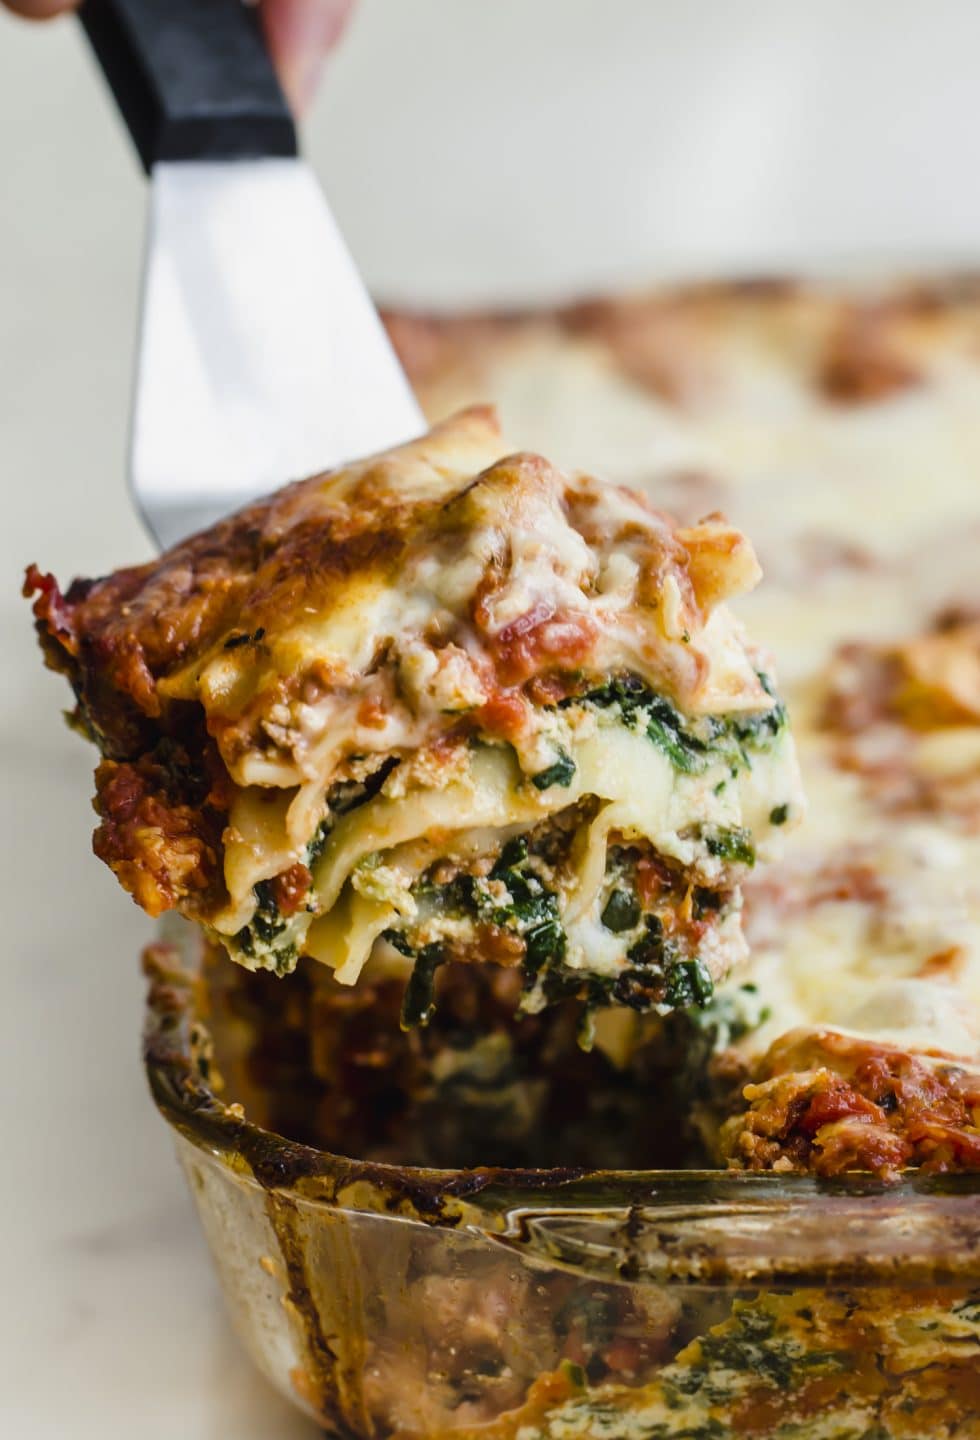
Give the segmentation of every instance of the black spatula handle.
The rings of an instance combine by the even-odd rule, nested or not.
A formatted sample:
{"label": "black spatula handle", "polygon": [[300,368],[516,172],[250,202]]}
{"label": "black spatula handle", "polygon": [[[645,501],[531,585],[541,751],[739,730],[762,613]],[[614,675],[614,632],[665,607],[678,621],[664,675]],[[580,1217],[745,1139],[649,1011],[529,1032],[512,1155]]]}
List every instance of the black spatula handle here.
{"label": "black spatula handle", "polygon": [[292,156],[298,152],[293,120],[265,48],[254,10],[237,0],[83,0],[80,17],[147,171],[159,160],[196,160]]}

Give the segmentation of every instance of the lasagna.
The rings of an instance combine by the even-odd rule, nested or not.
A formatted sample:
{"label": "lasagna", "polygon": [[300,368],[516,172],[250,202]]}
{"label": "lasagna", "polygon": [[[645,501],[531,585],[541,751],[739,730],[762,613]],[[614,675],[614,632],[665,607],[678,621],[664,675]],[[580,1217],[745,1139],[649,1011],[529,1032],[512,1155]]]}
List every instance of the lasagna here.
{"label": "lasagna", "polygon": [[873,1292],[781,1291],[733,1302],[731,1316],[692,1340],[646,1385],[589,1384],[586,1369],[571,1362],[536,1381],[525,1404],[492,1424],[444,1431],[465,1440],[683,1440],[716,1440],[740,1435],[781,1440],[947,1440],[976,1433],[970,1421],[980,1403],[980,1377],[975,1363],[980,1336],[980,1306],[976,1292],[952,1300],[941,1290],[904,1291],[879,1289]]}
{"label": "lasagna", "polygon": [[611,1005],[660,1013],[705,1003],[743,953],[740,881],[803,813],[795,755],[767,658],[749,643],[726,602],[754,587],[761,572],[748,540],[716,514],[678,527],[638,492],[559,469],[532,451],[506,455],[493,412],[472,407],[407,446],[289,486],[174,548],[156,562],[60,589],[34,567],[26,578],[48,664],[67,675],[77,696],[73,723],[98,745],[95,850],[150,915],[173,909],[202,924],[241,965],[287,974],[307,954],[351,986],[367,964],[410,971],[401,1014],[407,1026],[430,1018],[437,970],[448,961],[486,960],[519,971],[526,1012],[573,996],[590,1012]]}
{"label": "lasagna", "polygon": [[[600,1026],[596,1044],[639,1087],[663,1084],[663,1069],[648,1062],[650,1043],[681,1058],[673,1077],[677,1129],[689,1122],[689,1163],[834,1174],[858,1168],[893,1176],[910,1165],[938,1170],[980,1167],[980,594],[976,559],[980,545],[980,290],[974,276],[908,285],[815,285],[780,281],[696,286],[524,315],[443,318],[401,314],[390,317],[391,331],[427,410],[433,417],[479,393],[499,402],[510,435],[562,458],[569,443],[586,463],[654,498],[686,522],[718,508],[754,538],[767,582],[741,603],[750,631],[776,655],[810,804],[808,818],[772,865],[746,875],[744,924],[750,951],[703,1009],[672,1019],[652,1038],[647,1016]],[[628,1164],[664,1163],[659,1149],[642,1159],[631,1149]]]}
{"label": "lasagna", "polygon": [[845,640],[814,679],[803,713],[805,755],[815,791],[815,834],[786,865],[761,882],[751,902],[755,974],[773,1008],[765,1022],[727,1057],[743,1062],[745,1087],[716,1137],[723,1158],[735,1166],[833,1175],[858,1167],[891,1174],[912,1165],[935,1170],[980,1168],[980,891],[975,880],[980,841],[980,636],[973,615],[942,609],[925,628],[889,641]]}

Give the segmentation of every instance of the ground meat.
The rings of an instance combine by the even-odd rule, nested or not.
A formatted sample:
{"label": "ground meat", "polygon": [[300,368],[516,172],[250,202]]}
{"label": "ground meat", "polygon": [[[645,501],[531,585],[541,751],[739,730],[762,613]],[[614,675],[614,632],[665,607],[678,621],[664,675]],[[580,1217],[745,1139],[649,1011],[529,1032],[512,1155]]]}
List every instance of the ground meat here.
{"label": "ground meat", "polygon": [[309,891],[312,881],[311,872],[305,864],[298,862],[271,881],[273,899],[281,916],[290,917],[298,911]]}
{"label": "ground meat", "polygon": [[890,1178],[903,1166],[918,1166],[935,1171],[980,1169],[980,1072],[945,1058],[919,1055],[830,1031],[794,1031],[776,1041],[741,1094],[748,1107],[724,1123],[719,1142],[722,1158],[735,1168],[801,1170],[827,1176],[862,1168]]}
{"label": "ground meat", "polygon": [[650,846],[632,848],[639,853],[635,863],[635,876],[638,897],[645,911],[655,909],[657,901],[677,890],[680,878],[674,871],[653,852]]}
{"label": "ground meat", "polygon": [[123,886],[152,917],[183,903],[213,902],[222,886],[218,861],[222,821],[219,813],[206,805],[190,804],[173,794],[173,772],[150,756],[133,763],[104,760],[97,768],[94,806],[101,820],[93,838],[94,853],[114,871]]}

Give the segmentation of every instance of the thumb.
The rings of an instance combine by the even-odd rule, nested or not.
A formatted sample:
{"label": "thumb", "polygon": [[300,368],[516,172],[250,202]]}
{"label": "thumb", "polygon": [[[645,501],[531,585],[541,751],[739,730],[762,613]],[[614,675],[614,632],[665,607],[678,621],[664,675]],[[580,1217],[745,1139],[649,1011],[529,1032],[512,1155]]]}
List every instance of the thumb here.
{"label": "thumb", "polygon": [[260,0],[260,11],[268,47],[290,104],[298,114],[308,106],[315,92],[325,56],[341,36],[355,0]]}
{"label": "thumb", "polygon": [[6,7],[25,18],[36,19],[47,19],[66,11],[76,8],[78,0],[2,0]]}

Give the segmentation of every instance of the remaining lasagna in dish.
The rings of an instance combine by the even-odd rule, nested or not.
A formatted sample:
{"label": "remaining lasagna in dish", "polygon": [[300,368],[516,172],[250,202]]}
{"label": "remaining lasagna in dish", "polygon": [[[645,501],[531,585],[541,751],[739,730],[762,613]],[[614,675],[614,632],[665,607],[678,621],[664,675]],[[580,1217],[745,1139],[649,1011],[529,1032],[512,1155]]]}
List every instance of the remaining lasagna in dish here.
{"label": "remaining lasagna in dish", "polygon": [[927,629],[887,642],[847,640],[821,670],[801,708],[806,764],[815,796],[815,833],[785,865],[762,879],[750,905],[756,980],[770,1007],[764,1025],[740,1039],[726,1059],[746,1084],[716,1138],[723,1159],[753,1169],[808,1170],[829,1176],[857,1168],[892,1173],[911,1165],[940,1169],[980,1169],[980,884],[980,632],[973,614],[941,610]]}
{"label": "remaining lasagna in dish", "polygon": [[971,1420],[980,1401],[980,1377],[975,1359],[980,1338],[980,1296],[967,1294],[953,1302],[939,1289],[835,1292],[819,1289],[767,1292],[733,1303],[731,1316],[692,1340],[646,1385],[602,1384],[592,1387],[583,1368],[569,1363],[536,1381],[525,1404],[491,1424],[446,1431],[459,1440],[666,1440],[719,1440],[736,1435],[768,1440],[950,1440],[977,1434]]}
{"label": "remaining lasagna in dish", "polygon": [[705,1003],[743,952],[740,880],[802,812],[794,750],[766,660],[748,642],[725,601],[753,588],[761,573],[749,541],[716,515],[679,528],[639,493],[560,470],[535,453],[505,454],[493,412],[471,408],[405,447],[287,487],[144,565],[66,589],[32,567],[27,582],[48,664],[68,675],[77,699],[73,722],[98,745],[95,850],[149,914],[175,908],[205,926],[243,966],[287,973],[308,953],[353,985],[367,962],[412,969],[402,1009],[405,1024],[429,1018],[436,969],[448,960],[485,960],[520,971],[526,1011],[565,997],[658,1012]]}

